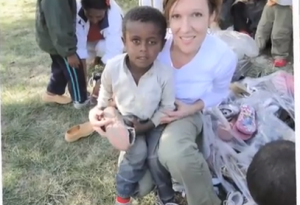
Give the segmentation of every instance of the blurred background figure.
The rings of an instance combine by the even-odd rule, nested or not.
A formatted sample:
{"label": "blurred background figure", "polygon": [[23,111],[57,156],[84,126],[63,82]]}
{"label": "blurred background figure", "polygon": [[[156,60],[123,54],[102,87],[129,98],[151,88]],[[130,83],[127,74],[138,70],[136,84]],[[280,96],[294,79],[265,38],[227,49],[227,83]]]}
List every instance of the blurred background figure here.
{"label": "blurred background figure", "polygon": [[287,59],[289,55],[290,47],[292,39],[293,26],[292,21],[293,16],[292,13],[292,0],[268,0],[265,6],[260,20],[258,26],[255,38],[258,47],[261,50],[265,49],[267,44],[271,39],[271,53],[274,60],[274,67],[284,67],[287,63]]}
{"label": "blurred background figure", "polygon": [[139,6],[151,6],[161,11],[162,13],[163,9],[163,0],[139,0]]}

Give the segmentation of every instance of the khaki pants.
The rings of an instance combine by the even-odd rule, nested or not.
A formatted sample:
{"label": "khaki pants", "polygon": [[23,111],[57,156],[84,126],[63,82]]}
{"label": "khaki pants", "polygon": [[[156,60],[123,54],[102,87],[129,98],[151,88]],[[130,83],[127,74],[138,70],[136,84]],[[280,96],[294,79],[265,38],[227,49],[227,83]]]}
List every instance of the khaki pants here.
{"label": "khaki pants", "polygon": [[[211,181],[212,179],[208,166],[203,156],[199,150],[196,141],[198,141],[197,136],[202,132],[202,117],[199,113],[198,114],[175,121],[166,126],[160,139],[158,150],[158,157],[160,162],[170,173],[175,180],[184,186],[186,192],[188,204],[191,205],[220,205],[221,203],[214,191],[213,186]],[[142,197],[148,194],[153,188],[153,183],[149,170],[139,183],[138,195]],[[121,152],[120,159],[123,157]]]}
{"label": "khaki pants", "polygon": [[289,53],[289,48],[291,44],[292,34],[292,9],[288,6],[283,6],[276,4],[272,6],[265,5],[261,18],[258,25],[257,31],[255,36],[255,40],[258,46],[261,50],[265,48],[266,44],[270,38],[272,44],[271,53],[275,59],[284,59],[288,57]]}

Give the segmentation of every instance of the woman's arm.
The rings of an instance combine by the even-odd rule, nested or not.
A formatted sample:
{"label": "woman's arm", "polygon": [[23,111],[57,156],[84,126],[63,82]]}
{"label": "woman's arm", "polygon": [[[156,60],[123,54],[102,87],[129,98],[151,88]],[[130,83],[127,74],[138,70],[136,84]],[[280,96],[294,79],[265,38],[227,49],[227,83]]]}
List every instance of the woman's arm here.
{"label": "woman's arm", "polygon": [[206,108],[215,106],[222,102],[228,95],[229,93],[229,88],[232,78],[237,66],[238,60],[236,55],[232,52],[228,52],[222,59],[219,64],[219,66],[216,70],[215,74],[215,78],[213,82],[213,87],[211,91],[206,93],[207,94],[202,97],[203,104],[203,108]]}
{"label": "woman's arm", "polygon": [[190,108],[190,113],[193,114],[194,114],[198,112],[203,110],[204,106],[204,102],[202,100],[198,100],[198,101],[191,105],[190,106],[189,110]]}

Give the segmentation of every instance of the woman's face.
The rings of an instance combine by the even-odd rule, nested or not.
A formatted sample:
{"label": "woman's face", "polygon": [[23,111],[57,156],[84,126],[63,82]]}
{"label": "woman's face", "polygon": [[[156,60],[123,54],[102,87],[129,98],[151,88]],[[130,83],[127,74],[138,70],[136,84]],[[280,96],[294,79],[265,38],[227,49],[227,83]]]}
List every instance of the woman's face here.
{"label": "woman's face", "polygon": [[207,0],[178,0],[172,7],[169,13],[169,25],[174,37],[174,44],[184,53],[189,54],[196,53],[201,45],[206,35],[208,27],[213,20],[215,15],[210,15],[208,4]]}

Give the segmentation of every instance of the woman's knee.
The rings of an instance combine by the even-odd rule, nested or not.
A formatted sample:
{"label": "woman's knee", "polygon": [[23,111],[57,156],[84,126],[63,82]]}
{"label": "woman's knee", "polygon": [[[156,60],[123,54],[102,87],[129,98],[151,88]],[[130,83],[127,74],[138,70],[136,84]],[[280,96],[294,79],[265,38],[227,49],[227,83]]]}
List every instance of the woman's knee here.
{"label": "woman's knee", "polygon": [[195,120],[199,121],[200,119],[194,117],[190,117],[185,119],[179,120],[172,123],[167,126],[162,134],[159,144],[158,151],[158,156],[159,160],[163,166],[167,167],[172,165],[176,166],[180,166],[186,162],[180,162],[183,160],[199,153],[199,150],[196,141],[196,139],[200,131],[199,127],[196,125]]}
{"label": "woman's knee", "polygon": [[183,142],[172,147],[173,152],[169,152],[159,151],[158,154],[159,160],[162,165],[164,166],[171,172],[170,168],[171,169],[175,169],[179,171],[180,172],[184,172],[186,171],[186,167],[191,167],[188,165],[196,163],[195,162],[196,159],[197,163],[204,161],[204,157],[203,156],[199,151],[197,144],[194,142]]}

